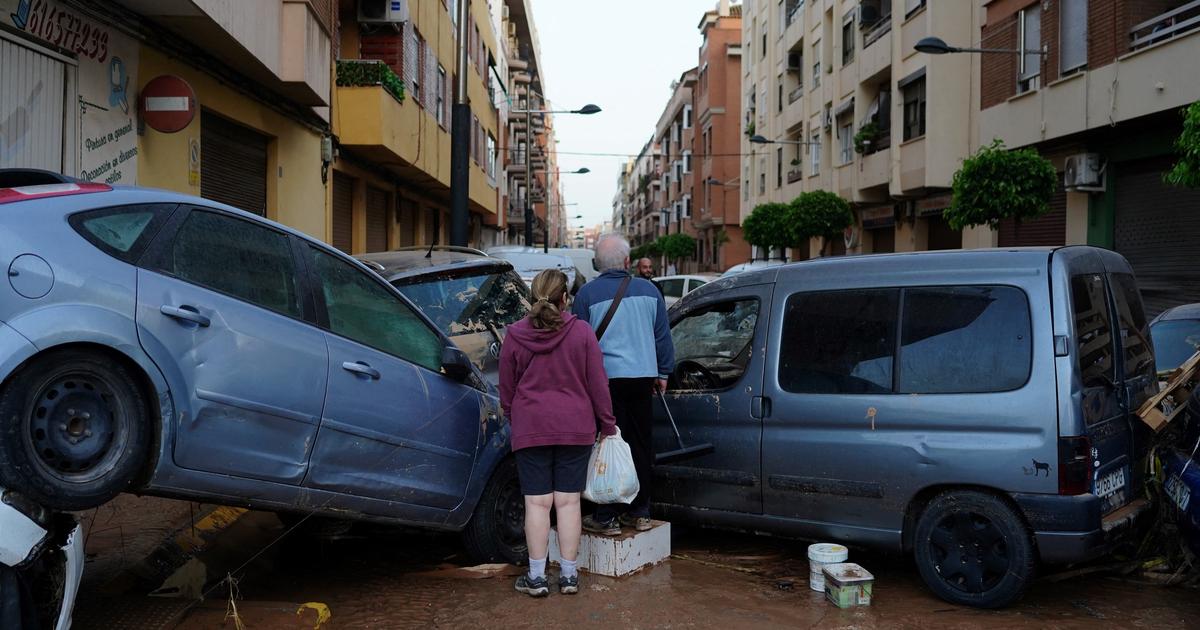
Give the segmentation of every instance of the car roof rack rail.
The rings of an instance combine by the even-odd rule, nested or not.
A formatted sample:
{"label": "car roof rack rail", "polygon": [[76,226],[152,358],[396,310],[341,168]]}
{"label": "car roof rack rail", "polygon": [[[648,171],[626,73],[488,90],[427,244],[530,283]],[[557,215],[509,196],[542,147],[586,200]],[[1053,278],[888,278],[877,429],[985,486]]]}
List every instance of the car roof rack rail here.
{"label": "car roof rack rail", "polygon": [[390,251],[443,251],[473,254],[483,256],[488,256],[485,252],[475,248],[458,246],[444,245],[435,245],[431,247],[427,246],[411,246],[401,247]]}

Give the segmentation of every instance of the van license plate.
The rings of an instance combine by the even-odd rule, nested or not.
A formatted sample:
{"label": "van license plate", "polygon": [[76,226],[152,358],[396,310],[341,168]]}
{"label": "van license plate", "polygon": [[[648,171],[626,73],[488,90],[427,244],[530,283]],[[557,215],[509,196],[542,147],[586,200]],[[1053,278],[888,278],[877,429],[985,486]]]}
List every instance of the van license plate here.
{"label": "van license plate", "polygon": [[1168,496],[1180,511],[1186,511],[1190,502],[1190,490],[1177,475],[1173,475],[1168,478],[1164,488]]}
{"label": "van license plate", "polygon": [[1126,486],[1126,472],[1124,467],[1112,472],[1097,480],[1094,492],[1099,498],[1106,498],[1120,490]]}

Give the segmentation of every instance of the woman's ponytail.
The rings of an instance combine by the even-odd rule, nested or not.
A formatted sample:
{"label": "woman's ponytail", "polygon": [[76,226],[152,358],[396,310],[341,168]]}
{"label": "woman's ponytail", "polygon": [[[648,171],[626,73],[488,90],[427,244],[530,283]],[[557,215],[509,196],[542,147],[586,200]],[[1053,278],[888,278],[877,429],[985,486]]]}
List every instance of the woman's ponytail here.
{"label": "woman's ponytail", "polygon": [[564,273],[556,269],[548,269],[539,273],[531,283],[531,297],[533,302],[528,316],[533,327],[537,329],[559,330],[563,324],[563,319],[559,306],[567,290],[567,278]]}

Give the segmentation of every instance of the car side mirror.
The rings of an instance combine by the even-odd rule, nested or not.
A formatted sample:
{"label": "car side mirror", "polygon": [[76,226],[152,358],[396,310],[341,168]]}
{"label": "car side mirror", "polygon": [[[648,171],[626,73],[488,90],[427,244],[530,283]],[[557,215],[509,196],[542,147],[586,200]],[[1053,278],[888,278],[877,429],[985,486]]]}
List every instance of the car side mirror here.
{"label": "car side mirror", "polygon": [[461,382],[465,382],[473,372],[473,368],[469,358],[462,350],[456,347],[447,346],[443,348],[441,361],[443,373],[455,380]]}

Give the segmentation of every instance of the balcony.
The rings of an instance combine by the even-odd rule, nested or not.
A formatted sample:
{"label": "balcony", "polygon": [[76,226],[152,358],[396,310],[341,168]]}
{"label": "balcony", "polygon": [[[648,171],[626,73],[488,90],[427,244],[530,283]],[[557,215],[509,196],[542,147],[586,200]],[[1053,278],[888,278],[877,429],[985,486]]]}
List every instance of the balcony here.
{"label": "balcony", "polygon": [[889,185],[891,173],[891,149],[886,147],[868,154],[862,155],[860,159],[860,171],[858,175],[858,188],[865,189]]}
{"label": "balcony", "polygon": [[1151,19],[1136,25],[1130,29],[1130,51],[1138,50],[1200,29],[1200,0],[1184,3]]}
{"label": "balcony", "polygon": [[793,169],[794,170],[789,170],[786,177],[787,184],[791,184],[802,180],[804,176],[802,167],[798,166]]}

